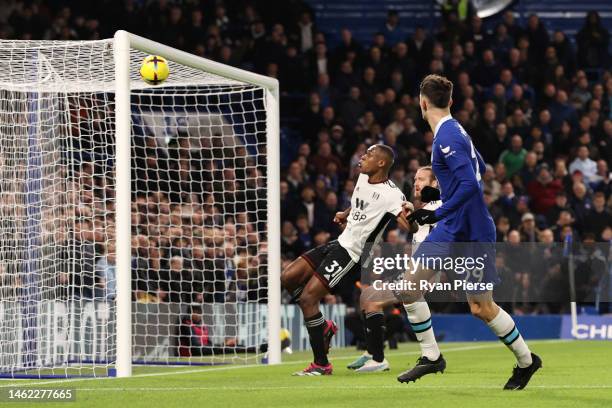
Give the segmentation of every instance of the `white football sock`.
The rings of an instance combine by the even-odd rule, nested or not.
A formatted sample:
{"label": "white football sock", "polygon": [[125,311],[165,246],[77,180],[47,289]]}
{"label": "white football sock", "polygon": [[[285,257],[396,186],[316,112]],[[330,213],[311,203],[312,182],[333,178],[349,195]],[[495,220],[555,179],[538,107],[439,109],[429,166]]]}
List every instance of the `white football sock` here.
{"label": "white football sock", "polygon": [[422,299],[418,301],[408,304],[404,304],[404,307],[407,313],[408,319],[419,343],[421,350],[421,354],[429,359],[429,360],[434,361],[438,359],[440,355],[440,351],[434,335],[431,320],[431,314],[427,302]]}
{"label": "white football sock", "polygon": [[531,353],[526,343],[517,328],[511,316],[506,312],[500,308],[496,317],[487,324],[499,339],[513,352],[517,359],[518,366],[522,368],[529,367],[532,363]]}

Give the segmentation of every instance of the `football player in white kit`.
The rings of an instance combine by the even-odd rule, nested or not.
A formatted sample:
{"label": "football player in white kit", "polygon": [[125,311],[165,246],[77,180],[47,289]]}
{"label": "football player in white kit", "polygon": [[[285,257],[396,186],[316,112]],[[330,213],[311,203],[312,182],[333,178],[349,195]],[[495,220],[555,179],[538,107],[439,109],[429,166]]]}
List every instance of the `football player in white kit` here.
{"label": "football player in white kit", "polygon": [[298,371],[293,375],[315,376],[332,374],[332,367],[327,358],[330,341],[337,329],[332,320],[325,320],[319,308],[320,301],[327,293],[331,293],[343,279],[354,279],[360,270],[359,262],[362,255],[369,256],[364,250],[364,246],[376,243],[381,237],[390,221],[395,218],[400,226],[407,230],[408,224],[405,218],[407,212],[403,207],[405,200],[404,194],[388,177],[394,158],[393,150],[386,145],[375,145],[370,147],[360,160],[360,173],[351,200],[351,208],[336,214],[334,222],[347,225],[338,239],[310,250],[293,261],[283,272],[281,276],[282,285],[297,299],[303,314],[315,360],[302,371]]}
{"label": "football player in white kit", "polygon": [[[421,355],[417,360],[417,364],[412,368],[398,375],[398,381],[403,382],[415,381],[424,375],[439,372],[443,372],[446,367],[446,362],[440,352],[433,330],[431,319],[431,313],[426,300],[422,298],[415,302],[404,304],[408,319],[421,349]],[[423,204],[420,208],[433,211],[442,205],[438,184],[431,166],[426,166],[419,169],[415,176],[415,198],[419,199]],[[431,224],[419,225],[415,222],[411,222],[410,227],[413,232],[412,247],[412,254],[414,255],[419,245],[423,242],[435,225]]]}
{"label": "football player in white kit", "polygon": [[[404,305],[409,321],[421,348],[421,355],[415,367],[401,374],[405,378],[415,379],[427,374],[445,370],[446,362],[441,355],[433,332],[429,307],[423,298],[418,301]],[[357,372],[370,372],[385,371],[389,369],[389,363],[384,357],[384,314],[378,302],[370,302],[366,296],[362,296],[360,303],[365,316],[367,352],[346,367]],[[420,208],[434,210],[441,206],[437,181],[430,166],[420,168],[415,174],[414,183],[414,198],[421,203]],[[412,234],[412,253],[414,254],[419,244],[424,240],[435,225],[426,225],[420,226],[416,223],[410,223],[410,230]]]}

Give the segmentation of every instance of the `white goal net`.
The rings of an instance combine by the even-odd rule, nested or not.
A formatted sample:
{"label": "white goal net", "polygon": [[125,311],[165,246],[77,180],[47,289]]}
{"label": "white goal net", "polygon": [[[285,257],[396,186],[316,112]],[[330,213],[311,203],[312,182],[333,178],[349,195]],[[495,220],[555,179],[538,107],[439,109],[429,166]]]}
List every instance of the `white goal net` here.
{"label": "white goal net", "polygon": [[[129,347],[132,363],[185,365],[260,361],[268,338],[268,230],[269,168],[266,154],[270,137],[277,137],[270,123],[271,106],[277,103],[267,88],[175,62],[167,47],[163,48],[170,67],[170,77],[159,86],[146,85],[138,76],[140,64],[147,54],[134,48],[129,51],[131,174],[117,174],[117,168],[116,95],[114,40],[85,42],[33,41],[0,41],[0,62],[5,69],[0,84],[0,377],[113,376],[118,351]],[[131,177],[131,232],[117,223],[118,179]],[[131,341],[118,342],[118,292],[129,290],[131,298]],[[127,269],[117,262],[117,247],[131,245],[131,258]],[[122,287],[120,276],[130,275],[131,288]]]}

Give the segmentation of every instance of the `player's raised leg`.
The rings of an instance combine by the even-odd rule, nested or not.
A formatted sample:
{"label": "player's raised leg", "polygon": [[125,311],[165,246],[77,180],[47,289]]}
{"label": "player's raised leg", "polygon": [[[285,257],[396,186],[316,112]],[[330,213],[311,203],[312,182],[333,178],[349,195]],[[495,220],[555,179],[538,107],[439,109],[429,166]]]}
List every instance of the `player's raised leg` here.
{"label": "player's raised leg", "polygon": [[509,390],[519,390],[525,388],[532,376],[543,365],[540,357],[532,353],[524,340],[511,316],[494,302],[492,296],[492,292],[487,292],[480,295],[472,295],[468,294],[468,301],[470,308],[472,314],[485,322],[493,332],[513,353],[517,360],[517,364],[513,370],[512,375],[503,388]]}

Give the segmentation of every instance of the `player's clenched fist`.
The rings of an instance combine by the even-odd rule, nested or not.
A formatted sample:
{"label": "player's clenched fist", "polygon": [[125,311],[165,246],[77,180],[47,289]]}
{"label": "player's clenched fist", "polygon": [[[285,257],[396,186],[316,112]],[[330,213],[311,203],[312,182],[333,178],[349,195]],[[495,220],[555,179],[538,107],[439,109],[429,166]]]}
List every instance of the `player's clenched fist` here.
{"label": "player's clenched fist", "polygon": [[408,201],[404,201],[402,205],[402,208],[404,216],[408,216],[410,213],[414,212],[414,205],[410,202]]}
{"label": "player's clenched fist", "polygon": [[333,218],[334,223],[335,223],[342,226],[342,225],[346,224],[347,219],[349,214],[349,211],[340,211],[336,213],[334,219]]}

